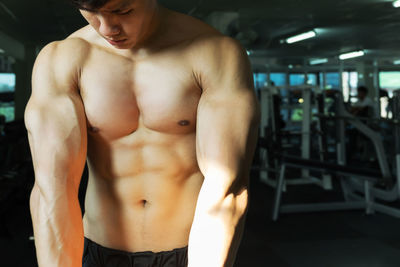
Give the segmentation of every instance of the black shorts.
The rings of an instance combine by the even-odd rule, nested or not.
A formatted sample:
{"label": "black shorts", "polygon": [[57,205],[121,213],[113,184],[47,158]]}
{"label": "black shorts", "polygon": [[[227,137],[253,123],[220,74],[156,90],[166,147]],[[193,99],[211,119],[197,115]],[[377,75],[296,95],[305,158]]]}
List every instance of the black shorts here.
{"label": "black shorts", "polygon": [[104,247],[86,238],[84,240],[84,249],[82,267],[187,267],[187,247],[172,250],[163,252],[128,252]]}

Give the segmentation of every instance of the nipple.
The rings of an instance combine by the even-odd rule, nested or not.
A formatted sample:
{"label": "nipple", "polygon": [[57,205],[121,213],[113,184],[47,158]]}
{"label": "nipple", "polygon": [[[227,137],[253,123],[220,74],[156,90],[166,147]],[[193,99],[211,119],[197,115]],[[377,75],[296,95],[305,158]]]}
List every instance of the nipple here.
{"label": "nipple", "polygon": [[186,126],[190,125],[190,122],[187,120],[182,120],[177,123],[181,126]]}

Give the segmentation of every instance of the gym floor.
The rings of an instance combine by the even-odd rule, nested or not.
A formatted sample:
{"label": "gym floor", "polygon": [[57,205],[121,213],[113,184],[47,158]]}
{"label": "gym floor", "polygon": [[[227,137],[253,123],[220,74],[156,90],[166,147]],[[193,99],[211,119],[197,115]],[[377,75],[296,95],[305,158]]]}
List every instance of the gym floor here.
{"label": "gym floor", "polygon": [[[260,266],[273,267],[399,267],[400,265],[400,220],[381,214],[367,216],[361,211],[296,214],[282,215],[277,223],[270,220],[272,201],[274,193],[272,189],[261,183],[253,175],[251,186],[251,200],[246,227],[241,246],[239,250],[235,267],[256,267]],[[1,267],[36,267],[34,244],[28,239],[32,232],[28,204],[28,199],[26,198],[13,205],[0,220],[0,245]],[[285,201],[302,200],[313,201],[314,198],[326,198],[328,194],[319,189],[310,190],[309,188],[284,197]],[[306,192],[308,197],[303,198]]]}

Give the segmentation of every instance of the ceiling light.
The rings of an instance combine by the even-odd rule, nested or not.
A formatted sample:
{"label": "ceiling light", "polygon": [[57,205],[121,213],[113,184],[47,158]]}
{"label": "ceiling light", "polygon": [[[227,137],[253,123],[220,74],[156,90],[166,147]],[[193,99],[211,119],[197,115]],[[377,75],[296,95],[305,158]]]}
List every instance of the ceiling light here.
{"label": "ceiling light", "polygon": [[399,8],[400,6],[400,0],[395,1],[393,2],[393,6],[396,8]]}
{"label": "ceiling light", "polygon": [[393,61],[393,64],[396,65],[400,65],[400,59],[398,60]]}
{"label": "ceiling light", "polygon": [[340,60],[344,60],[352,58],[360,57],[365,55],[365,52],[362,50],[358,51],[356,51],[348,53],[343,54],[342,53],[339,57]]}
{"label": "ceiling light", "polygon": [[318,59],[311,59],[309,62],[310,65],[314,65],[323,64],[328,62],[328,59],[326,58],[320,58]]}
{"label": "ceiling light", "polygon": [[0,54],[5,53],[5,50],[4,50],[0,48]]}
{"label": "ceiling light", "polygon": [[312,38],[316,37],[316,35],[317,35],[315,31],[310,31],[291,37],[286,39],[286,43],[290,44],[301,41]]}

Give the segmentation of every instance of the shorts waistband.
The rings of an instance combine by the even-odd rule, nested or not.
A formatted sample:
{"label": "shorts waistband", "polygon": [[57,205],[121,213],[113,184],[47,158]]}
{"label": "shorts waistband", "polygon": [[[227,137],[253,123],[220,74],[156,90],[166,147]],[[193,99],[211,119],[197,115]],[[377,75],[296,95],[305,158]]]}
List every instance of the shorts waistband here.
{"label": "shorts waistband", "polygon": [[180,248],[172,249],[174,250],[156,252],[150,251],[132,252],[121,250],[105,247],[93,241],[86,237],[84,237],[85,243],[86,245],[86,242],[88,246],[93,245],[97,247],[97,248],[111,253],[124,254],[130,256],[147,256],[145,255],[154,256],[175,253],[184,253],[188,250],[188,246],[187,246]]}

